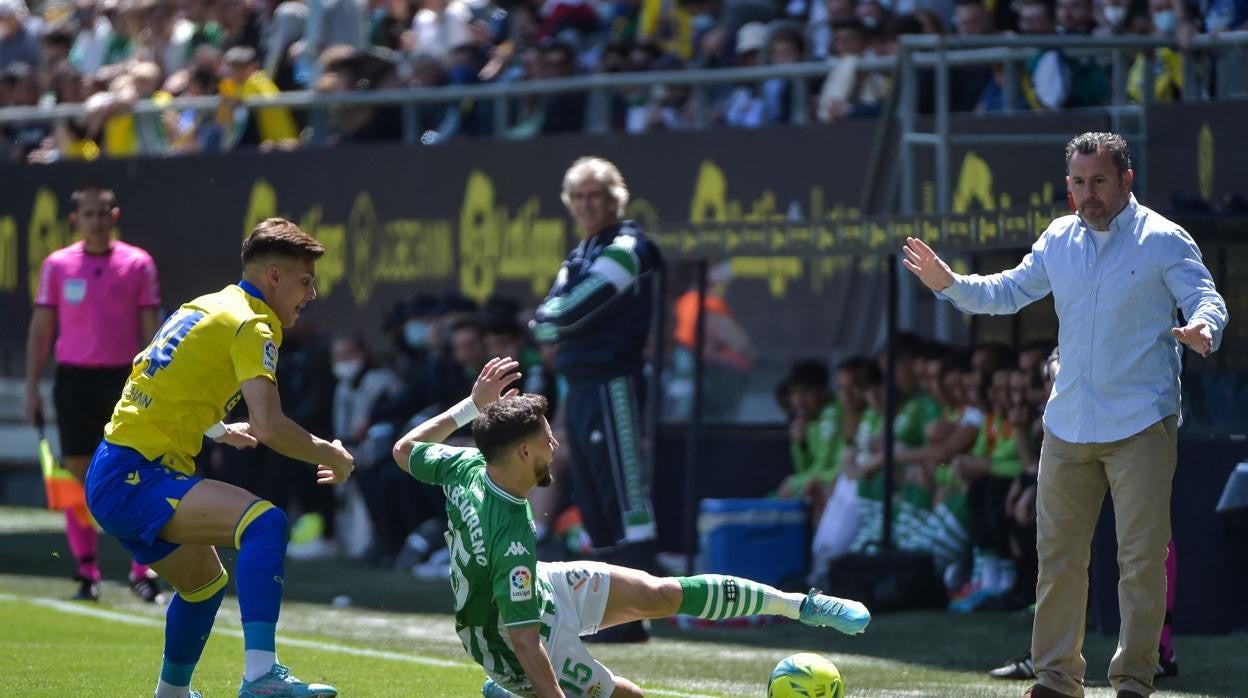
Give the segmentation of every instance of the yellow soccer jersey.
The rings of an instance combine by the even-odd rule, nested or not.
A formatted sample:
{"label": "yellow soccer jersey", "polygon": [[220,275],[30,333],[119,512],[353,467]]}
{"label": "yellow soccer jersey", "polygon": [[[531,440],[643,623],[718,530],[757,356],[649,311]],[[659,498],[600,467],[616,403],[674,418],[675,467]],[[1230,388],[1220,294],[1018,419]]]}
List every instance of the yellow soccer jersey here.
{"label": "yellow soccer jersey", "polygon": [[282,335],[280,321],[254,288],[247,289],[234,284],[216,293],[205,295],[186,303],[166,320],[148,347],[135,358],[132,371],[105,431],[106,441],[138,450],[144,457],[186,474],[195,473],[194,457],[201,449],[204,431],[223,416],[240,399],[240,382],[262,376],[276,382],[276,368]]}

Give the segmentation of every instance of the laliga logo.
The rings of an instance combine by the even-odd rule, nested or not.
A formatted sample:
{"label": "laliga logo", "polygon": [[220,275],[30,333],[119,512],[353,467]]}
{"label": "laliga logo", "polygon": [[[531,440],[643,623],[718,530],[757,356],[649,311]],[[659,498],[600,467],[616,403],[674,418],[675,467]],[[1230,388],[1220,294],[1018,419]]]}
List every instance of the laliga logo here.
{"label": "laliga logo", "polygon": [[523,566],[516,566],[510,573],[510,599],[513,601],[529,601],[532,597],[532,574],[528,568]]}

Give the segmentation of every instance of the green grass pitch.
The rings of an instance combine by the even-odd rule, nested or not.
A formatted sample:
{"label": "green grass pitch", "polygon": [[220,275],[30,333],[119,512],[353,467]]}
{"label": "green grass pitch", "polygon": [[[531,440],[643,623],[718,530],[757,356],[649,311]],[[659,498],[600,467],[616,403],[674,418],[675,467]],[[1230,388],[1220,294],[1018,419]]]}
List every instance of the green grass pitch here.
{"label": "green grass pitch", "polygon": [[[878,615],[866,635],[854,638],[789,622],[747,628],[685,630],[657,621],[654,640],[641,646],[592,646],[596,655],[616,673],[634,680],[654,696],[763,696],[770,669],[783,657],[802,650],[823,653],[840,667],[852,696],[1006,697],[1020,695],[1026,683],[989,680],[983,672],[1027,646],[1031,621],[1027,616],[993,613],[961,616],[937,612]],[[100,604],[66,601],[74,587],[59,516],[30,509],[0,509],[0,696],[151,696],[159,672],[164,610],[140,603],[123,585],[107,581]],[[469,662],[453,632],[448,585],[418,581],[399,572],[365,569],[346,563],[314,564],[290,562],[287,569],[288,598],[279,626],[278,655],[301,679],[332,682],[345,698],[474,696],[479,694],[484,673]],[[1164,696],[1248,696],[1248,638],[1241,636],[1177,638],[1182,676],[1159,684]],[[241,670],[242,646],[236,601],[228,595],[193,684],[209,698],[235,695]],[[1088,639],[1090,698],[1112,697],[1104,676],[1115,638],[1092,633]],[[102,563],[106,577],[123,578],[127,563],[116,543],[102,538]],[[328,601],[339,595],[351,596],[351,607],[333,607]]]}

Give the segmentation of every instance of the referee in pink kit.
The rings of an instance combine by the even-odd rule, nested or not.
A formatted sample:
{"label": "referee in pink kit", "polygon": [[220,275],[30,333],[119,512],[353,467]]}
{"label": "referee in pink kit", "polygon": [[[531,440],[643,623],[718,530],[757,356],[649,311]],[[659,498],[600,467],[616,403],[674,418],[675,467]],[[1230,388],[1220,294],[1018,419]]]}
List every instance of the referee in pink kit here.
{"label": "referee in pink kit", "polygon": [[[64,466],[82,481],[129,374],[133,358],[155,333],[159,325],[159,284],[155,264],[146,250],[112,239],[112,229],[120,214],[113,190],[89,185],[73,193],[70,221],[81,235],[81,240],[50,254],[43,263],[27,343],[25,417],[32,424],[43,423],[43,404],[37,387],[55,335],[56,368],[54,398]],[[66,512],[66,537],[76,561],[79,587],[74,599],[98,601],[101,574],[97,563],[98,537],[85,504]],[[132,561],[129,580],[133,591],[147,602],[157,602],[162,598],[154,571]]]}

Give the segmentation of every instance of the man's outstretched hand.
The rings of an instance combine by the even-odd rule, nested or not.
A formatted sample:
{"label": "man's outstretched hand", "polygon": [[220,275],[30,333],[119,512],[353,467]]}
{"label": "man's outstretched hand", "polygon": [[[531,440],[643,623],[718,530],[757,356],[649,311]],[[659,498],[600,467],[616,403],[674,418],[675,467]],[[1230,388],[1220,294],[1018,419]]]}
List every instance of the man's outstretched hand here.
{"label": "man's outstretched hand", "polygon": [[902,263],[930,289],[940,293],[954,283],[954,276],[948,265],[925,243],[918,238],[908,237],[903,249],[905,256]]}
{"label": "man's outstretched hand", "polygon": [[1203,320],[1195,320],[1180,328],[1172,328],[1172,334],[1177,340],[1205,358],[1212,352],[1213,344],[1212,332]]}

